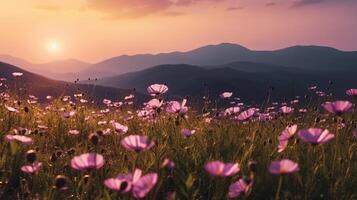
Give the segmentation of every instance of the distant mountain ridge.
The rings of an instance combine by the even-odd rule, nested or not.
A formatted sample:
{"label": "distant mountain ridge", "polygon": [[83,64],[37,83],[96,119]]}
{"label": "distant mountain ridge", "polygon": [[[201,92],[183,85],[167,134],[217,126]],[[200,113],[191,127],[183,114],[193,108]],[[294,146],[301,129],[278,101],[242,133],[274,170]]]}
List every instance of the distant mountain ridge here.
{"label": "distant mountain ridge", "polygon": [[0,55],[0,61],[2,62],[21,67],[23,69],[43,75],[55,79],[63,80],[67,80],[65,77],[69,74],[73,73],[75,74],[83,70],[91,65],[90,63],[87,63],[79,60],[73,59],[58,60],[50,62],[38,64],[34,64],[30,62],[23,59],[8,55],[2,54],[4,55]]}
{"label": "distant mountain ridge", "polygon": [[95,74],[98,77],[102,77],[123,74],[128,72],[139,71],[154,66],[168,64],[186,64],[204,66],[208,66],[221,65],[232,62],[241,61],[274,65],[297,68],[307,70],[326,70],[330,71],[351,70],[357,71],[357,51],[347,52],[328,47],[314,46],[294,46],[278,50],[266,51],[259,51],[251,50],[240,45],[227,43],[223,43],[218,45],[210,45],[186,52],[178,52],[155,54],[145,54],[129,56],[120,56],[108,59],[96,64],[92,65],[82,72],[81,75],[90,77]]}

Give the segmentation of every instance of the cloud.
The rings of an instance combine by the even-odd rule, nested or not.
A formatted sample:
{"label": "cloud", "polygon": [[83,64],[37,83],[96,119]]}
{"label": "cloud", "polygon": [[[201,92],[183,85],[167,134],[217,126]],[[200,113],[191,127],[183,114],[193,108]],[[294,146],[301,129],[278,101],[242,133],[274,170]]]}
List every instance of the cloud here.
{"label": "cloud", "polygon": [[99,11],[110,15],[110,18],[137,18],[142,17],[153,14],[160,13],[171,15],[175,15],[176,16],[182,13],[170,13],[169,8],[173,6],[182,7],[205,1],[220,2],[226,0],[87,0],[87,9]]}
{"label": "cloud", "polygon": [[294,8],[296,8],[310,5],[317,4],[325,2],[325,0],[297,0],[299,1],[295,1],[292,5],[291,7]]}

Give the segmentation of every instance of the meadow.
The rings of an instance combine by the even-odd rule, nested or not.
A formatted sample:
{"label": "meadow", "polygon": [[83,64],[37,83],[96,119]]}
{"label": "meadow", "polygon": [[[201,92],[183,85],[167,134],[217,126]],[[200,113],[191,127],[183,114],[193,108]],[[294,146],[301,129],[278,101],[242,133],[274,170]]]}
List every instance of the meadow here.
{"label": "meadow", "polygon": [[153,99],[138,108],[131,103],[135,98],[132,94],[117,102],[105,98],[99,107],[86,100],[86,96],[79,94],[69,97],[53,98],[48,96],[46,102],[37,102],[37,98],[33,96],[21,99],[9,91],[1,93],[0,114],[0,199],[190,199],[325,199],[357,199],[357,159],[356,155],[357,143],[356,114],[353,107],[356,101],[357,89],[347,90],[344,102],[314,87],[309,88],[307,97],[297,97],[286,102],[267,102],[261,105],[246,105],[231,93],[225,92],[216,98],[225,103],[225,107],[217,107],[206,98],[202,108],[190,108],[190,99],[172,101],[164,96],[169,89],[166,85],[155,84],[148,87],[148,92]]}

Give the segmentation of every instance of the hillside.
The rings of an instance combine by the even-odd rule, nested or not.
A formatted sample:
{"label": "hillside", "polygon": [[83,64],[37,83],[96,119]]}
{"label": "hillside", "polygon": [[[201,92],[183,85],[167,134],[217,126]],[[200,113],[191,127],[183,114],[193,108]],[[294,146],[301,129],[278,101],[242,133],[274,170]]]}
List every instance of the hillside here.
{"label": "hillside", "polygon": [[[27,71],[15,66],[6,63],[0,62],[0,77],[7,79],[5,83],[9,86],[10,90],[15,88],[17,94],[26,95],[34,95],[38,97],[42,100],[48,95],[56,97],[64,95],[72,95],[76,93],[82,93],[86,94],[89,98],[93,99],[98,100],[105,98],[110,98],[118,100],[122,99],[126,95],[130,94],[132,91],[94,85],[90,84],[80,84],[70,83],[62,81],[58,81],[47,78]],[[14,72],[20,72],[24,75],[20,77],[13,77],[12,74]],[[1,90],[5,90],[2,86]]]}

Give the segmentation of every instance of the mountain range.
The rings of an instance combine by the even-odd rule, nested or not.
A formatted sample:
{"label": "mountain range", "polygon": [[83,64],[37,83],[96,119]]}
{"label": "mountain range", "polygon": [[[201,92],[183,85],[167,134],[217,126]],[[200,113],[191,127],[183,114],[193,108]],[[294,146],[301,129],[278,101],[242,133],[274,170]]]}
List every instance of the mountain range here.
{"label": "mountain range", "polygon": [[130,72],[139,71],[154,66],[168,64],[185,64],[201,66],[211,66],[222,65],[238,61],[242,62],[261,63],[305,70],[312,70],[337,71],[350,70],[357,71],[357,51],[352,51],[348,52],[329,47],[317,46],[294,46],[282,49],[268,51],[252,50],[237,44],[224,43],[216,45],[210,45],[185,52],[177,52],[154,54],[123,55],[103,60],[97,63],[91,64],[81,61],[72,59],[41,64],[32,64],[24,60],[8,56],[0,56],[0,60],[49,77],[62,80],[68,80],[72,81],[76,79],[100,78],[118,75]]}
{"label": "mountain range", "polygon": [[[224,91],[232,91],[237,95],[248,101],[260,101],[266,98],[267,92],[273,93],[274,98],[278,99],[306,94],[308,86],[318,85],[323,89],[327,88],[342,97],[346,88],[357,87],[357,51],[346,52],[329,47],[315,46],[295,46],[277,50],[265,51],[252,50],[237,44],[223,43],[218,45],[208,45],[191,51],[154,54],[124,55],[107,59],[98,63],[91,64],[76,60],[68,60],[34,65],[24,60],[0,56],[0,61],[6,58],[9,63],[54,79],[69,81],[80,80],[84,85],[93,84],[102,85],[106,87],[130,89],[135,88],[137,92],[145,93],[148,85],[155,83],[166,83],[170,88],[169,95],[181,98],[187,95],[193,96],[216,95]],[[332,80],[333,84],[328,83]]]}

